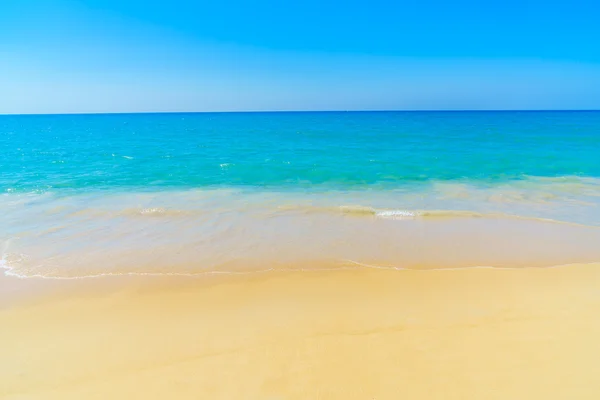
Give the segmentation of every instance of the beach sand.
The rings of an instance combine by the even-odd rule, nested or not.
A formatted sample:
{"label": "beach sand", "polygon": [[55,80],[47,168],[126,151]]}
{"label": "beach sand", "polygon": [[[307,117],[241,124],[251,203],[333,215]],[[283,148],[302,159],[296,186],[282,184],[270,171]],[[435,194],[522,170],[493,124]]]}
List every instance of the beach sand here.
{"label": "beach sand", "polygon": [[[0,398],[5,399],[379,399],[595,399],[600,398],[600,263],[547,268],[402,271],[372,269],[274,273],[204,279],[123,278],[128,284],[114,284],[115,279],[88,279],[66,282],[48,281],[47,285],[64,285],[27,300],[22,299],[0,309]],[[24,280],[2,278],[5,287]]]}

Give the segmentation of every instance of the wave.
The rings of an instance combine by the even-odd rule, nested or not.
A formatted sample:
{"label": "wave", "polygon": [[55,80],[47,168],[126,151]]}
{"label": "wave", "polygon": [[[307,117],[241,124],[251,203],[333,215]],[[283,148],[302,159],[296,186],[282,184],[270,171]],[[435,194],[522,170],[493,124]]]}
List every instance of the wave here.
{"label": "wave", "polygon": [[84,209],[76,211],[70,214],[70,216],[79,217],[129,217],[133,218],[140,217],[152,217],[156,218],[165,217],[184,217],[205,214],[205,213],[199,210],[180,209],[157,207],[146,207],[142,208],[129,208],[121,210]]}
{"label": "wave", "polygon": [[119,216],[131,216],[164,217],[176,217],[187,216],[196,214],[200,213],[199,211],[178,209],[167,208],[157,207],[148,207],[150,208],[128,209],[122,211],[117,214]]}
{"label": "wave", "polygon": [[493,217],[499,217],[499,214],[486,214],[473,211],[453,210],[416,210],[394,209],[379,209],[370,207],[358,206],[340,206],[339,209],[344,215],[371,215],[379,218],[400,219],[431,218],[470,218]]}
{"label": "wave", "polygon": [[[277,207],[274,211],[266,209],[267,213],[281,213],[292,212],[308,214],[322,213],[331,214],[339,214],[349,216],[362,216],[392,219],[439,218],[528,218],[514,215],[498,213],[483,213],[474,211],[460,210],[418,210],[383,208],[376,208],[368,206],[352,205],[332,206],[289,205]],[[199,210],[156,207],[149,207],[145,208],[130,208],[119,210],[83,209],[70,214],[71,216],[106,217],[152,217],[156,218],[187,217],[215,214],[224,210]],[[260,212],[261,206],[255,206],[254,211]],[[246,210],[239,210],[252,212],[252,207],[248,206]]]}
{"label": "wave", "polygon": [[475,218],[500,219],[514,219],[535,221],[570,225],[577,226],[590,226],[584,224],[547,218],[535,217],[495,212],[482,212],[466,210],[446,210],[442,209],[422,210],[396,209],[388,208],[376,208],[367,206],[353,205],[343,205],[345,206],[329,207],[301,206],[290,206],[280,207],[280,211],[292,211],[308,213],[335,213],[353,217],[372,217],[384,219],[403,220],[428,219],[441,219],[460,218],[464,219]]}
{"label": "wave", "polygon": [[[270,216],[280,214],[291,213],[308,214],[336,214],[351,217],[366,217],[396,220],[413,220],[420,219],[425,220],[458,218],[463,219],[476,218],[499,219],[516,219],[566,224],[578,226],[596,226],[558,219],[522,215],[499,212],[484,212],[468,210],[446,209],[418,209],[378,208],[369,206],[353,205],[329,206],[297,205],[288,205],[271,208],[247,205],[245,209],[236,210],[243,213],[265,213]],[[188,209],[176,208],[148,207],[146,208],[129,208],[121,210],[111,210],[89,209],[79,210],[69,215],[76,217],[132,218],[157,218],[172,219],[216,216],[227,209]]]}

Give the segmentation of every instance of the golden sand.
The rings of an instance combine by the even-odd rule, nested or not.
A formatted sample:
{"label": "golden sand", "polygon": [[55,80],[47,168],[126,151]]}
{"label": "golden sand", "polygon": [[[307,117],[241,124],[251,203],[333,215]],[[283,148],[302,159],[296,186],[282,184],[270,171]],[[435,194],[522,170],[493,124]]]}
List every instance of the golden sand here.
{"label": "golden sand", "polygon": [[73,283],[61,293],[0,309],[0,399],[366,399],[599,399],[600,391],[600,263],[541,269],[479,269],[424,271],[357,270],[351,271],[276,273],[209,281],[139,281],[118,287],[85,281],[96,290],[72,290]]}

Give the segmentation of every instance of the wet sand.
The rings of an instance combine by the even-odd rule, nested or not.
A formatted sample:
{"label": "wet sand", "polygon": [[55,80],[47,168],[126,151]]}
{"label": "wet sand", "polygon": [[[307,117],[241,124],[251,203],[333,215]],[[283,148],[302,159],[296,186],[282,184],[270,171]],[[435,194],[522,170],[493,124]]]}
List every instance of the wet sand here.
{"label": "wet sand", "polygon": [[[0,398],[5,399],[428,399],[597,399],[600,395],[600,263],[549,268],[435,270],[424,271],[354,270],[271,273],[211,279],[163,279],[137,278],[126,281],[87,279],[65,283],[46,281],[55,287],[34,298],[22,299],[0,309]],[[3,288],[15,281],[26,287],[26,281],[2,277]]]}

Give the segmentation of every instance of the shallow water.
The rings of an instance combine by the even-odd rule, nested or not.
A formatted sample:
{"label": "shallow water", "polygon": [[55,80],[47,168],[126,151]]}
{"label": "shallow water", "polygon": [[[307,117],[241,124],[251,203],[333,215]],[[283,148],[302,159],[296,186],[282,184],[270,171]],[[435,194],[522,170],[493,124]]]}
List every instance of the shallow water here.
{"label": "shallow water", "polygon": [[247,272],[274,269],[352,268],[361,267],[410,268],[510,267],[543,266],[600,260],[600,112],[402,113],[318,113],[178,114],[59,116],[0,116],[0,142],[2,149],[0,187],[0,237],[1,263],[8,274],[25,277],[76,277],[117,274],[187,274]]}

